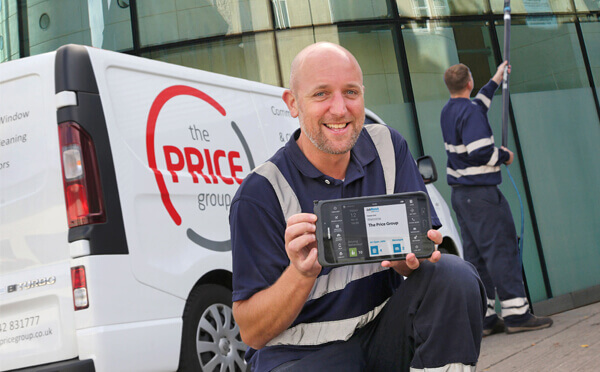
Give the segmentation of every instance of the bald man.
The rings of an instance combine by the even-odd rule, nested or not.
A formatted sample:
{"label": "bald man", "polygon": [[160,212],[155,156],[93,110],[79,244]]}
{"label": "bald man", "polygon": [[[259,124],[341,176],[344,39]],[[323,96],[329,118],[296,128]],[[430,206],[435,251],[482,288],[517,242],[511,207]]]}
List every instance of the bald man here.
{"label": "bald man", "polygon": [[[427,191],[404,138],[395,130],[380,124],[365,125],[363,73],[354,56],[339,45],[319,42],[302,50],[292,62],[290,87],[282,96],[293,117],[298,117],[300,126],[288,143],[269,160],[246,177],[233,200],[230,215],[233,261],[233,312],[243,340],[249,347],[245,357],[252,371],[398,371],[446,367],[473,372],[479,355],[483,317],[486,309],[485,292],[474,268],[457,257],[435,252],[428,260],[419,260],[411,253],[405,260],[322,269],[317,259],[316,230],[313,202],[319,200],[386,194],[385,165],[393,161],[395,169],[393,192]],[[378,154],[382,141],[393,147],[395,158],[381,159]],[[436,230],[429,230],[428,237],[437,244],[441,243],[441,234]],[[439,220],[432,209],[433,224],[439,228]]]}

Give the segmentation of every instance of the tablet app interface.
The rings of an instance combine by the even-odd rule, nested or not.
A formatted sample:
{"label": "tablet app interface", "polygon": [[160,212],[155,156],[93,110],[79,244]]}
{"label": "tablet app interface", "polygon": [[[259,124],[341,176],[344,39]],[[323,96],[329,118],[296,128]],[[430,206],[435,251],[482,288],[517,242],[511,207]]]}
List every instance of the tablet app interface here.
{"label": "tablet app interface", "polygon": [[370,257],[403,253],[409,253],[407,243],[410,241],[405,204],[394,204],[390,205],[365,207],[364,211],[367,241],[369,249],[369,253]]}
{"label": "tablet app interface", "polygon": [[420,254],[423,250],[423,244],[430,226],[427,200],[423,197],[413,196],[405,199],[381,199],[377,201],[372,200],[368,201],[360,200],[341,203],[332,203],[328,206],[328,213],[323,214],[328,219],[323,221],[324,227],[323,234],[325,245],[331,248],[328,254],[329,258],[338,261],[366,260],[379,258],[404,256],[409,253]]}

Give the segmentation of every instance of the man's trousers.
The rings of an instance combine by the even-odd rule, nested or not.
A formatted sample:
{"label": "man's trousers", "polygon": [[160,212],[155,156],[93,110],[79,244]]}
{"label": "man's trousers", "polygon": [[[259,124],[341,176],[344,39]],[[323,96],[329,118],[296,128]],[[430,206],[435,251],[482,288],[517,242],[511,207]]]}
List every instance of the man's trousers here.
{"label": "man's trousers", "polygon": [[298,361],[292,361],[274,369],[273,371],[407,371],[412,367],[417,369],[440,367],[455,363],[475,366],[478,360],[482,335],[482,323],[486,308],[486,297],[484,288],[474,267],[457,256],[444,254],[438,263],[425,262],[402,283],[377,317],[370,323],[355,333],[348,341],[331,344]]}
{"label": "man's trousers", "polygon": [[521,261],[519,255],[516,231],[513,218],[507,201],[497,186],[460,186],[452,188],[451,202],[460,226],[465,260],[471,262],[476,268],[484,284],[488,298],[488,310],[484,324],[484,328],[491,328],[497,319],[494,307],[496,292],[501,303],[502,315],[507,326],[513,326],[521,323],[531,316],[523,282]]}

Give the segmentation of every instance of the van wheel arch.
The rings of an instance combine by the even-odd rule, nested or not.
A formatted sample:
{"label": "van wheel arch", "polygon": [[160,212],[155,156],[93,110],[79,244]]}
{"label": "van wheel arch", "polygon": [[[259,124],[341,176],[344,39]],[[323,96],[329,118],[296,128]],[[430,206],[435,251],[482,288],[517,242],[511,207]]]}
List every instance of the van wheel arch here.
{"label": "van wheel arch", "polygon": [[224,286],[212,283],[202,284],[198,283],[192,290],[187,300],[183,315],[183,325],[180,356],[179,367],[178,371],[190,371],[213,370],[217,366],[227,366],[229,371],[246,371],[246,366],[244,359],[244,354],[247,347],[242,341],[239,333],[239,329],[233,318],[232,307],[231,289]]}
{"label": "van wheel arch", "polygon": [[444,235],[442,243],[438,246],[438,250],[442,253],[446,253],[455,255],[459,255],[457,247],[452,238],[449,237]]}
{"label": "van wheel arch", "polygon": [[232,272],[225,270],[218,269],[220,270],[214,270],[207,273],[199,279],[190,293],[191,294],[196,287],[200,285],[207,284],[214,284],[222,286],[232,290]]}

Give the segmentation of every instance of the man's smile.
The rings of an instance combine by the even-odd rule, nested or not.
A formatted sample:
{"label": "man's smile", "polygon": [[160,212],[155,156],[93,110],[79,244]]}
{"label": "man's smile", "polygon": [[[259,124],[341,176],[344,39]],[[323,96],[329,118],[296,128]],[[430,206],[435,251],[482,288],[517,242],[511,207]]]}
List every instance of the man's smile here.
{"label": "man's smile", "polygon": [[330,129],[343,129],[350,123],[324,123],[325,126]]}

